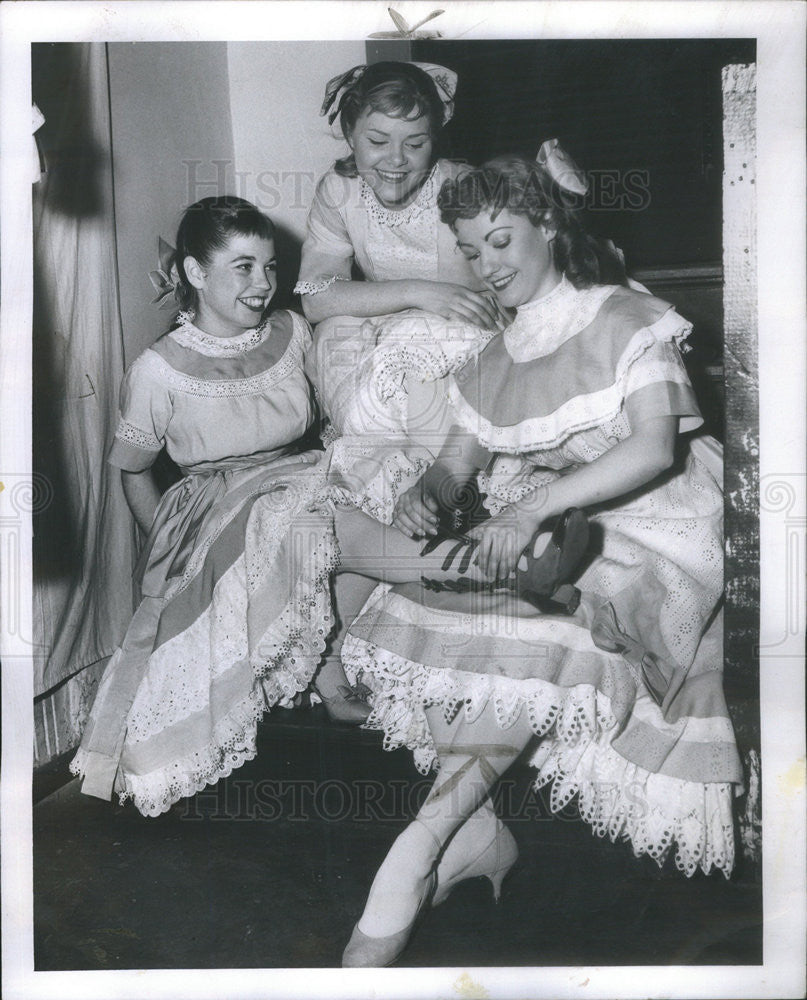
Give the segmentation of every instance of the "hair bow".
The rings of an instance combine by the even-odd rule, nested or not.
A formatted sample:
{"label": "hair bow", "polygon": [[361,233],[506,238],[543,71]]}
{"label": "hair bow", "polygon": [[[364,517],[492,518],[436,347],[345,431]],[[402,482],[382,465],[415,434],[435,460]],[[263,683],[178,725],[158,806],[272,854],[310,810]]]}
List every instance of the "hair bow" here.
{"label": "hair bow", "polygon": [[341,97],[337,101],[337,96],[354,85],[361,77],[367,68],[364,63],[353,67],[345,72],[330,79],[326,85],[324,99],[319,114],[324,116],[335,104],[335,109],[329,117],[329,124],[331,124],[339,112],[341,104]]}
{"label": "hair bow", "polygon": [[455,72],[445,67],[435,64],[416,62],[412,64],[429,74],[435,84],[439,96],[443,104],[443,125],[447,124],[454,115],[454,99],[456,92],[458,78]]}
{"label": "hair bow", "polygon": [[563,190],[578,196],[585,196],[588,191],[588,184],[585,174],[562,148],[557,139],[549,139],[542,144],[536,157],[536,162],[544,168],[554,183]]}
{"label": "hair bow", "polygon": [[[324,115],[330,112],[328,120],[331,125],[339,113],[345,93],[360,80],[367,68],[365,63],[354,67],[328,81],[326,85],[324,98],[319,114]],[[443,126],[454,116],[454,100],[457,84],[457,73],[445,67],[428,63],[413,62],[410,64],[416,66],[432,78],[443,106]]]}
{"label": "hair bow", "polygon": [[157,294],[150,304],[158,304],[158,308],[162,308],[169,303],[173,296],[174,303],[178,302],[177,291],[179,280],[179,275],[176,265],[176,250],[161,237],[158,237],[158,268],[148,272],[148,276]]}

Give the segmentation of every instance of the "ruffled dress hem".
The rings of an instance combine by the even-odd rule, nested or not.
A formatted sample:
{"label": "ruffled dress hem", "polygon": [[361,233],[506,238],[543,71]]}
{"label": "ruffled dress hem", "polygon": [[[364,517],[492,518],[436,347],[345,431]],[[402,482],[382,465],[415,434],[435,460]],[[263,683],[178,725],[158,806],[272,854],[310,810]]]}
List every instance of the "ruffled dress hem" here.
{"label": "ruffled dress hem", "polygon": [[544,738],[530,761],[537,771],[533,786],[538,789],[551,784],[550,809],[557,814],[576,798],[579,815],[599,837],[629,841],[636,857],[647,854],[661,866],[673,851],[676,867],[686,875],[717,869],[728,878],[734,864],[733,785],[730,781],[700,782],[652,772],[621,756],[611,743],[621,730],[608,697],[591,683],[563,687],[539,678],[519,678],[420,664],[348,633],[342,650],[345,668],[352,682],[359,679],[371,689],[372,711],[363,728],[381,730],[385,751],[405,747],[412,751],[415,765],[424,774],[439,765],[423,709],[439,705],[448,721],[460,710],[471,723],[492,700],[496,722],[505,730],[525,711],[535,734]]}
{"label": "ruffled dress hem", "polygon": [[[183,701],[172,692],[155,702],[154,696],[133,703],[125,719],[120,719],[105,698],[106,691],[115,688],[115,673],[134,666],[122,648],[109,667],[91,715],[91,722],[103,734],[116,722],[121,731],[114,750],[97,747],[89,729],[69,768],[84,779],[86,793],[106,797],[117,792],[121,803],[131,798],[140,812],[151,817],[165,812],[177,801],[217,782],[256,754],[257,724],[264,712],[277,704],[290,706],[295,695],[308,686],[320,662],[334,621],[330,590],[331,575],[339,563],[338,545],[329,523],[333,504],[320,469],[312,468],[307,485],[283,518],[274,506],[254,505],[248,533],[265,544],[254,546],[249,559],[244,551],[236,562],[216,583],[208,606],[187,629],[147,658],[152,670],[173,666],[171,673],[175,675],[174,652],[183,651],[190,674],[212,677],[209,690],[219,683],[227,705],[214,711],[212,699]],[[272,605],[260,599],[263,593],[277,591],[277,569],[292,520],[308,511],[314,518],[319,538],[308,550],[308,572],[299,569],[277,614],[263,609]],[[216,635],[220,636],[219,657],[224,659],[211,676],[206,651]],[[154,603],[157,618],[176,593]],[[216,625],[207,619],[213,608],[220,609]],[[144,761],[161,762],[154,768]],[[127,753],[138,759],[134,766]]]}

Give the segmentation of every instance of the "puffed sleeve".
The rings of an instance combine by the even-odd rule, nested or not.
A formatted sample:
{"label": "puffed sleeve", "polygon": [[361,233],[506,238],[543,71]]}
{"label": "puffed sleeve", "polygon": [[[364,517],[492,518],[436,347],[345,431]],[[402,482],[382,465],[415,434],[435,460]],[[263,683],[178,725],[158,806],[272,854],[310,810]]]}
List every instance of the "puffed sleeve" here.
{"label": "puffed sleeve", "polygon": [[296,345],[303,356],[308,353],[312,345],[313,339],[312,328],[304,316],[297,312],[289,310],[289,314],[292,320],[293,328],[292,336]]}
{"label": "puffed sleeve", "polygon": [[172,412],[170,395],[167,387],[159,378],[152,359],[153,352],[147,350],[133,363],[124,376],[120,394],[120,418],[108,459],[113,466],[129,472],[143,471],[153,464],[165,443],[165,434]]}
{"label": "puffed sleeve", "polygon": [[344,212],[350,193],[349,179],[341,177],[333,172],[329,172],[319,182],[309,213],[307,224],[307,233],[303,244],[299,277],[294,291],[300,294],[312,294],[325,289],[336,280],[350,280],[354,256],[354,248],[347,229]]}
{"label": "puffed sleeve", "polygon": [[655,342],[630,365],[625,384],[625,408],[630,417],[631,424],[661,416],[676,416],[680,417],[679,428],[681,432],[693,431],[704,422],[679,349],[675,343],[669,340]]}

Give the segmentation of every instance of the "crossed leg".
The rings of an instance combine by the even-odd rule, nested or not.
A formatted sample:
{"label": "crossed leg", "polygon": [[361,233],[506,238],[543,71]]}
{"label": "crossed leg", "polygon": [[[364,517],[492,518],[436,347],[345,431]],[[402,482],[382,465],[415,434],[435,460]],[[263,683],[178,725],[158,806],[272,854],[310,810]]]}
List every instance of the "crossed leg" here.
{"label": "crossed leg", "polygon": [[[473,843],[478,831],[483,841],[497,825],[495,815],[486,803],[492,787],[524,749],[533,735],[526,712],[522,712],[510,727],[502,729],[495,720],[493,706],[490,701],[478,718],[470,723],[461,712],[450,724],[430,711],[429,721],[440,764],[440,770],[431,791],[414,820],[396,839],[375,877],[365,908],[343,959],[343,965],[366,966],[386,964],[395,960],[405,944],[408,931],[432,886],[432,872],[451,835],[472,817]],[[380,939],[392,937],[387,954]],[[475,848],[471,846],[462,853],[472,852]]]}

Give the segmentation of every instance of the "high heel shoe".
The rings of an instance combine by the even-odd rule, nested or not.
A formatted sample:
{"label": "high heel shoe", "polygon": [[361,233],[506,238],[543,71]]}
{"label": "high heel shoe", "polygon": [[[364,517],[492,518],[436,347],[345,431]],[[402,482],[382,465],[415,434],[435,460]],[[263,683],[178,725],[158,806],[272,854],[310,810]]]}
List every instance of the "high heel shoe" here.
{"label": "high heel shoe", "polygon": [[471,825],[466,823],[459,830],[449,845],[437,869],[437,887],[432,898],[432,907],[436,907],[445,901],[459,882],[476,877],[487,877],[492,884],[495,903],[500,900],[502,882],[518,858],[518,847],[510,830],[496,816],[496,825],[492,838],[480,848],[476,831],[470,829],[467,834],[462,833]]}
{"label": "high heel shoe", "polygon": [[[377,968],[389,966],[399,958],[405,949],[419,920],[427,907],[436,889],[437,880],[436,860],[432,864],[424,880],[424,886],[414,915],[409,923],[399,931],[383,936],[370,936],[359,929],[360,920],[354,927],[350,939],[343,953],[342,968],[362,967]],[[434,854],[435,860],[441,849],[442,845],[427,826],[416,818],[412,823],[417,823],[430,834],[435,846]],[[374,895],[371,888],[370,898]]]}
{"label": "high heel shoe", "polygon": [[365,691],[369,694],[369,690],[362,685],[358,684],[352,687],[347,685],[338,686],[334,695],[326,696],[314,685],[314,690],[324,706],[330,722],[352,725],[360,725],[366,721],[370,714],[371,707],[366,699]]}
{"label": "high heel shoe", "polygon": [[561,584],[567,583],[585,553],[589,539],[589,525],[585,513],[577,508],[568,508],[556,522],[550,538],[542,552],[536,556],[532,554],[535,541],[542,529],[537,530],[521,554],[527,567],[516,569],[516,579],[519,589],[543,597],[552,596]]}
{"label": "high heel shoe", "polygon": [[[515,576],[508,581],[479,582],[462,577],[457,580],[437,580],[421,577],[422,584],[429,590],[462,592],[475,591],[492,591],[505,587],[516,591],[518,596],[542,611],[573,614],[580,603],[580,590],[568,582],[583,557],[589,542],[589,526],[585,513],[577,508],[569,508],[558,518],[550,538],[542,552],[537,557],[533,553],[536,537],[545,530],[542,526],[534,534],[520,556],[519,563],[524,560],[525,568],[516,567]],[[474,552],[479,544],[479,539],[444,531],[429,539],[421,550],[421,555],[427,555],[449,538],[457,542],[446,554],[441,567],[444,572],[449,570],[458,554],[463,552],[456,572],[463,574],[468,570]]]}

